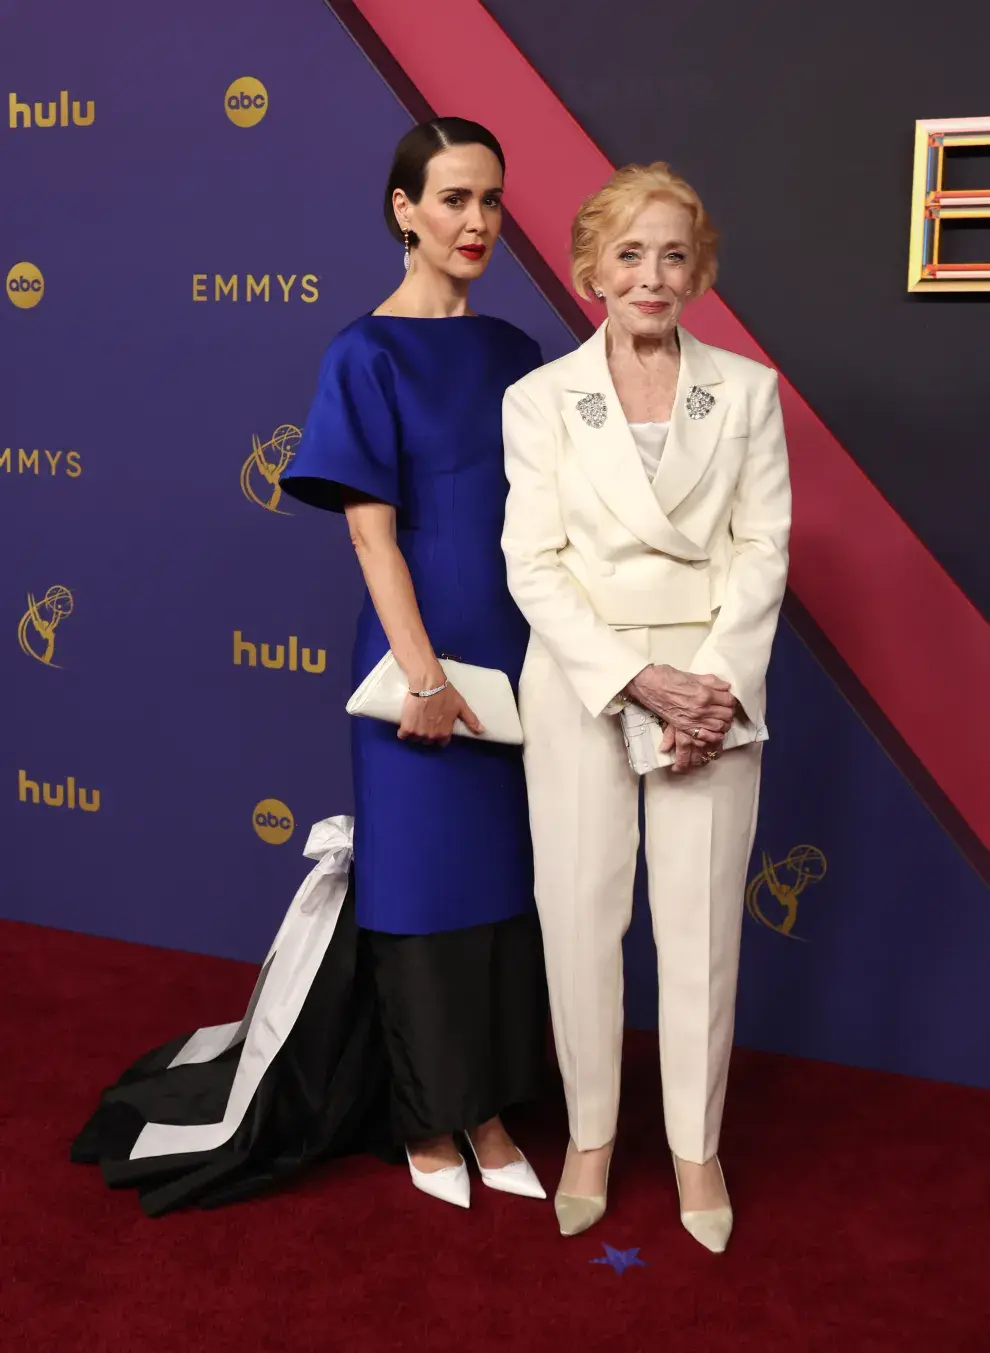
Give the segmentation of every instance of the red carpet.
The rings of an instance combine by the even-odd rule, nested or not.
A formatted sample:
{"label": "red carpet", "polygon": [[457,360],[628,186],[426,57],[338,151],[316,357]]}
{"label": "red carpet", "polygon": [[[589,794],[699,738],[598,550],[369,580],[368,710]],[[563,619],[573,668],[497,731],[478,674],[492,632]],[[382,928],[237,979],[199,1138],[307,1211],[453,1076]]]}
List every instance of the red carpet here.
{"label": "red carpet", "polygon": [[[91,1108],[97,1091],[140,1051],[188,1028],[239,1017],[253,981],[253,969],[233,963],[7,923],[0,926],[4,1111],[0,1205],[4,1346],[32,1353],[322,1353],[412,1350],[416,1353],[583,1353],[591,1351],[698,1353],[985,1353],[990,1347],[990,1093],[742,1051],[736,1058],[722,1156],[738,1219],[729,1252],[717,1258],[701,1250],[678,1226],[674,1185],[661,1134],[654,1039],[641,1033],[628,1039],[625,1098],[608,1216],[593,1232],[566,1242],[556,1232],[551,1206],[474,1190],[472,1209],[464,1213],[416,1195],[403,1172],[366,1159],[334,1163],[285,1192],[223,1211],[144,1219],[131,1193],[110,1194],[95,1171],[67,1163],[68,1142]],[[555,1183],[566,1135],[557,1098],[514,1126],[547,1186]],[[622,1273],[590,1262],[605,1244],[638,1251],[646,1265]]]}

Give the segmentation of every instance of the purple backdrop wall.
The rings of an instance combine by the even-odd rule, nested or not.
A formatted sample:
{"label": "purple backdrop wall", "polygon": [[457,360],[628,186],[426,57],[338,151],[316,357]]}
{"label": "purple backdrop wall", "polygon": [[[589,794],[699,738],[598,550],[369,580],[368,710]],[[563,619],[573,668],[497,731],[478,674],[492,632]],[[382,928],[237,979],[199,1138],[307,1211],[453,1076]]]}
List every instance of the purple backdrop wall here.
{"label": "purple backdrop wall", "polygon": [[[360,580],[340,522],[279,502],[251,459],[255,437],[270,464],[305,417],[325,341],[390,290],[399,274],[399,254],[380,221],[380,193],[390,151],[409,119],[319,0],[217,0],[204,10],[188,0],[157,10],[100,0],[81,11],[64,0],[5,5],[0,117],[5,195],[0,225],[0,273],[18,282],[7,298],[32,301],[39,272],[45,289],[32,308],[0,301],[0,658],[7,719],[0,748],[1,912],[5,917],[258,960],[307,866],[299,855],[312,821],[351,808],[344,697]],[[990,991],[981,972],[990,934],[986,891],[793,634],[784,628],[774,657],[764,795],[745,924],[738,1036],[755,1046],[990,1085]],[[513,259],[502,250],[475,299],[532,332],[550,358],[571,347],[571,337]],[[645,1027],[656,1022],[656,970],[642,894],[626,946],[628,1019]],[[225,113],[225,91],[243,75],[262,81],[264,91],[242,91],[260,121],[239,127]],[[257,805],[271,798],[272,807],[273,830],[254,828]]]}

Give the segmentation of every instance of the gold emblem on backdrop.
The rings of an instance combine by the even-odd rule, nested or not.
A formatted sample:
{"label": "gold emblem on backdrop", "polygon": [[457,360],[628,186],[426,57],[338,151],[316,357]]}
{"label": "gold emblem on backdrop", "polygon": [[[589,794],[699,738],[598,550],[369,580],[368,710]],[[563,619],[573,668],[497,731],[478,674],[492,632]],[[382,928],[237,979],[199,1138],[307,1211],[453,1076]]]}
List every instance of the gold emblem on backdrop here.
{"label": "gold emblem on backdrop", "polygon": [[260,507],[280,515],[293,515],[280,510],[279,505],[282,494],[279,477],[293,458],[303,432],[294,425],[287,424],[277,427],[269,440],[263,444],[257,435],[252,435],[252,452],[242,466],[240,479],[242,492],[247,499]]}
{"label": "gold emblem on backdrop", "polygon": [[294,830],[295,823],[293,813],[283,801],[273,798],[265,798],[255,805],[252,816],[253,827],[259,838],[267,844],[280,845],[288,841]]}
{"label": "gold emblem on backdrop", "polygon": [[45,284],[43,275],[36,265],[26,261],[15,264],[9,269],[6,279],[6,293],[11,303],[19,309],[31,309],[38,305],[45,293]]}
{"label": "gold emblem on backdrop", "polygon": [[793,933],[798,919],[799,902],[806,889],[820,882],[827,872],[827,862],[821,850],[812,845],[802,844],[794,847],[784,859],[774,863],[766,852],[761,852],[762,869],[749,883],[745,896],[746,910],[755,921],[785,937],[804,940],[802,936]]}
{"label": "gold emblem on backdrop", "polygon": [[61,666],[53,661],[58,625],[73,612],[74,600],[71,592],[67,587],[56,585],[49,588],[40,600],[36,601],[32,593],[28,593],[28,606],[18,625],[18,642],[23,653],[50,667]]}
{"label": "gold emblem on backdrop", "polygon": [[234,125],[244,128],[256,126],[266,115],[269,105],[268,91],[263,83],[255,77],[242,76],[232,82],[225,91],[224,104],[227,116]]}

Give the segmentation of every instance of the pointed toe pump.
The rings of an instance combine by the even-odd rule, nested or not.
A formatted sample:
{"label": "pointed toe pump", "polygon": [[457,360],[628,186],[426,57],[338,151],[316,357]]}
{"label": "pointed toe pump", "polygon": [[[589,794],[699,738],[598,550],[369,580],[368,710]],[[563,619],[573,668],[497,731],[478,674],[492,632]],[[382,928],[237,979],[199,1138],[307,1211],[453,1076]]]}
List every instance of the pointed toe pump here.
{"label": "pointed toe pump", "polygon": [[407,1145],[406,1154],[412,1181],[415,1187],[424,1193],[453,1205],[465,1208],[470,1207],[470,1182],[466,1163],[462,1157],[459,1165],[442,1168],[436,1171],[421,1171],[414,1165]]}
{"label": "pointed toe pump", "polygon": [[483,1184],[494,1190],[519,1196],[537,1199],[546,1199],[546,1193],[539,1180],[523,1153],[519,1150],[519,1159],[501,1167],[495,1168],[486,1168],[481,1165],[475,1146],[469,1134],[466,1134],[466,1139],[479,1169]]}
{"label": "pointed toe pump", "polygon": [[[714,1209],[696,1210],[685,1211],[681,1206],[680,1217],[683,1226],[697,1242],[713,1253],[725,1252],[733,1226],[733,1215],[731,1204]],[[673,1157],[675,1179],[677,1183],[679,1201],[681,1197],[681,1187],[677,1167],[677,1156]],[[728,1196],[720,1163],[716,1156],[716,1163],[718,1167],[723,1189]]]}
{"label": "pointed toe pump", "polygon": [[587,1196],[570,1194],[558,1189],[554,1199],[554,1207],[561,1235],[566,1236],[574,1236],[582,1233],[600,1221],[606,1211],[608,1182],[611,1160],[611,1153],[606,1168],[602,1195]]}

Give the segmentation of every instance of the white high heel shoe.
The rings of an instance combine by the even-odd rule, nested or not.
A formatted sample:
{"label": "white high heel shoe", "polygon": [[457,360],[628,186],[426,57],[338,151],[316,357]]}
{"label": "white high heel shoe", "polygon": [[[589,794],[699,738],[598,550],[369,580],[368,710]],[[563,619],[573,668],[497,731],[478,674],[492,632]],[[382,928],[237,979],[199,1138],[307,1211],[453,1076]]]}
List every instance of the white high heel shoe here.
{"label": "white high heel shoe", "polygon": [[[680,1211],[680,1219],[685,1229],[703,1246],[713,1253],[722,1253],[726,1249],[733,1225],[733,1214],[731,1205],[713,1209]],[[681,1199],[681,1189],[677,1166],[677,1157],[672,1153],[673,1164],[679,1199]],[[723,1190],[728,1198],[725,1182],[720,1163],[716,1155],[715,1159],[722,1183]]]}
{"label": "white high heel shoe", "polygon": [[522,1152],[517,1148],[520,1158],[502,1167],[487,1169],[481,1165],[475,1146],[469,1134],[465,1133],[466,1139],[479,1169],[483,1183],[491,1189],[514,1195],[545,1200],[547,1196],[538,1178]]}
{"label": "white high heel shoe", "polygon": [[462,1157],[458,1165],[442,1168],[436,1171],[421,1171],[414,1165],[407,1144],[406,1149],[407,1161],[414,1186],[421,1191],[442,1201],[465,1208],[470,1207],[470,1182],[466,1162]]}

